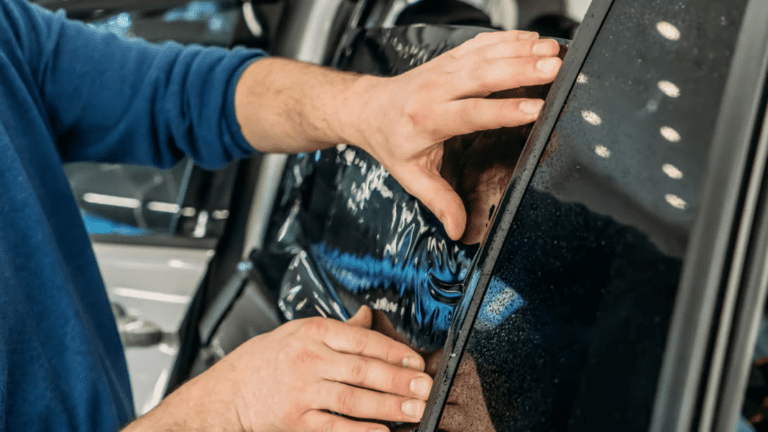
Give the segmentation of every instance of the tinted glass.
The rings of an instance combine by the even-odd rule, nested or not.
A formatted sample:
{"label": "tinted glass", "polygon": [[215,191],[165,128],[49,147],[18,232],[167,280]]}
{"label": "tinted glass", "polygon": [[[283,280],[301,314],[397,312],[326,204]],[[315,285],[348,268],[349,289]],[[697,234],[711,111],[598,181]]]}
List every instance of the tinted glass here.
{"label": "tinted glass", "polygon": [[174,234],[176,225],[182,212],[181,204],[183,200],[188,176],[191,166],[189,160],[184,160],[171,169],[166,169],[120,164],[88,163],[72,163],[67,165],[65,169],[88,230],[89,234],[112,234],[133,236],[155,234]]}
{"label": "tinted glass", "polygon": [[647,2],[616,0],[569,96],[519,208],[488,287],[442,417],[440,429],[515,431],[567,430],[647,430],[670,317],[688,237],[700,200],[699,192],[707,163],[707,154],[745,1],[722,3],[703,1]]}

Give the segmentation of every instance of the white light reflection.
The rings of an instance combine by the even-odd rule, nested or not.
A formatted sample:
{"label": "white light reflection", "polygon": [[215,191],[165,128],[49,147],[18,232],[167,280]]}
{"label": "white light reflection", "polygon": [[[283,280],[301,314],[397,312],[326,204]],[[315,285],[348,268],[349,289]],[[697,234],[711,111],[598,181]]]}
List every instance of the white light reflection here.
{"label": "white light reflection", "polygon": [[659,33],[665,38],[669,40],[675,41],[680,39],[681,34],[679,29],[671,23],[663,21],[661,21],[656,24],[656,28]]}
{"label": "white light reflection", "polygon": [[85,193],[83,196],[83,200],[90,203],[135,209],[141,207],[141,202],[137,199],[92,193]]}
{"label": "white light reflection", "polygon": [[679,209],[683,210],[687,208],[688,204],[681,198],[675,195],[671,194],[666,194],[665,196],[665,200],[671,205],[676,208]]}
{"label": "white light reflection", "polygon": [[150,201],[152,202],[147,203],[147,209],[153,211],[169,213],[175,213],[179,212],[180,208],[179,204],[172,203],[160,202],[154,201]]}
{"label": "white light reflection", "polygon": [[660,128],[660,132],[662,136],[666,139],[671,142],[679,142],[681,138],[680,134],[675,130],[672,128],[668,126],[664,126]]}
{"label": "white light reflection", "polygon": [[178,259],[172,259],[168,261],[168,266],[172,268],[191,270],[196,270],[199,266],[193,263],[186,262]]}
{"label": "white light reflection", "polygon": [[118,287],[113,287],[109,290],[112,295],[133,298],[143,300],[148,300],[168,303],[181,304],[187,304],[191,301],[191,296],[173,294],[161,293],[152,291],[148,291],[130,288]]}
{"label": "white light reflection", "polygon": [[585,110],[581,113],[584,120],[593,125],[599,125],[602,123],[602,119],[597,114],[593,112],[588,110]]}
{"label": "white light reflection", "polygon": [[597,145],[594,149],[595,153],[599,156],[604,158],[608,158],[611,154],[610,150],[606,147],[602,145]]}
{"label": "white light reflection", "polygon": [[584,84],[588,83],[588,78],[585,74],[581,73],[579,73],[577,77],[577,83]]}
{"label": "white light reflection", "polygon": [[683,173],[678,168],[673,165],[669,164],[664,164],[662,168],[663,172],[673,179],[682,179],[683,177]]}
{"label": "white light reflection", "polygon": [[680,96],[680,89],[676,85],[669,81],[662,80],[657,83],[659,89],[666,95],[669,97],[676,98]]}

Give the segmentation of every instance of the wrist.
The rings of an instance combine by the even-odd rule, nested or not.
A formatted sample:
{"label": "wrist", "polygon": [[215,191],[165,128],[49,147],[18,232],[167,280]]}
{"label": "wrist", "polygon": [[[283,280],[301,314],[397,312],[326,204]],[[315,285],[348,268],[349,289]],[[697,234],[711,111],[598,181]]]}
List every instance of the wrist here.
{"label": "wrist", "polygon": [[235,383],[231,383],[224,377],[208,377],[207,372],[186,383],[169,395],[155,408],[126,427],[122,432],[133,432],[163,430],[173,431],[178,430],[191,431],[238,432],[243,430],[232,396],[236,392],[230,387]]}
{"label": "wrist", "polygon": [[339,142],[356,146],[372,154],[372,147],[368,137],[372,131],[371,116],[375,115],[372,107],[376,103],[375,99],[378,93],[375,89],[379,86],[383,78],[370,75],[359,75],[353,83],[347,88],[338,105],[337,116],[339,120],[333,123],[337,125],[336,135],[340,137]]}

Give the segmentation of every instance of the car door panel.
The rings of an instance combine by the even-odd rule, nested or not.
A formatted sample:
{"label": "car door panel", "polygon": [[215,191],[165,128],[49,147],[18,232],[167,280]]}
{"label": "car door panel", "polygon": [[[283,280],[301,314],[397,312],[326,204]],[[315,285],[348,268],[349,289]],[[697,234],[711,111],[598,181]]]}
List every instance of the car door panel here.
{"label": "car door panel", "polygon": [[[746,2],[723,4],[696,1],[663,5],[620,1],[594,2],[572,46],[578,50],[589,24],[601,25],[588,54],[552,133],[537,137],[536,127],[525,151],[547,142],[530,185],[514,185],[526,190],[508,234],[495,232],[487,243],[504,242],[500,259],[483,267],[491,273],[468,303],[484,298],[478,312],[464,319],[469,326],[460,327],[461,306],[449,335],[449,343],[463,335],[469,342],[447,347],[446,365],[437,376],[441,389],[434,389],[422,430],[438,430],[437,412],[455,405],[461,386],[450,380],[461,374],[458,359],[472,362],[480,377],[484,400],[496,430],[646,430],[650,424],[675,296],[695,219],[699,209],[709,150]],[[503,296],[518,298],[510,308],[498,308],[497,299]],[[610,8],[603,22],[598,13]],[[483,254],[474,271],[483,265]],[[559,80],[568,72],[566,64]]]}

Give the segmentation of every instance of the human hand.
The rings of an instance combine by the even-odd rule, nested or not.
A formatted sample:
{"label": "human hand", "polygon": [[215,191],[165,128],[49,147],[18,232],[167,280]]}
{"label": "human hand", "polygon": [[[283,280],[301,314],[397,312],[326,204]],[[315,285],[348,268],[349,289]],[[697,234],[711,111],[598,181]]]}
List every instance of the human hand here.
{"label": "human hand", "polygon": [[[495,429],[491,420],[484,398],[480,378],[474,361],[469,354],[465,353],[460,364],[450,391],[438,428],[441,432],[460,432],[472,430],[493,432]],[[406,340],[399,334],[383,312],[377,310],[373,312],[373,322],[372,329],[394,340],[406,344]],[[416,350],[425,360],[425,372],[434,379],[437,372],[438,363],[444,352],[444,348],[433,352]],[[411,432],[418,428],[418,423],[412,422],[401,425],[393,430],[395,432]]]}
{"label": "human hand", "polygon": [[[255,431],[369,431],[388,430],[383,425],[368,421],[357,421],[329,413],[336,412],[353,418],[389,421],[419,421],[433,380],[423,372],[424,363],[420,356],[406,346],[370,330],[372,317],[370,308],[363,307],[347,324],[327,319],[315,318],[290,322],[272,332],[250,340],[214,366],[222,365],[219,372],[240,378],[236,391],[238,415],[245,429]],[[413,404],[414,412],[407,416],[402,409],[405,403]],[[411,382],[421,380],[420,392],[412,391]],[[410,359],[409,368],[403,367],[405,359]]]}
{"label": "human hand", "polygon": [[453,136],[484,130],[518,126],[535,121],[544,102],[539,99],[486,99],[492,93],[518,87],[544,84],[553,81],[561,64],[558,54],[560,45],[554,40],[539,39],[536,33],[516,31],[483,33],[471,40],[406,73],[389,78],[367,76],[357,81],[353,100],[348,101],[349,121],[345,128],[350,134],[347,141],[358,145],[377,159],[404,188],[428,207],[441,220],[450,238],[459,239],[464,231],[467,217],[462,200],[440,173],[444,140]]}
{"label": "human hand", "polygon": [[[269,333],[250,339],[205,372],[186,383],[170,395],[156,408],[127,427],[124,432],[155,430],[287,432],[312,432],[316,431],[353,432],[389,431],[385,426],[374,421],[413,422],[421,418],[433,380],[423,372],[425,364],[421,356],[406,346],[371,330],[372,315],[370,308],[364,307],[346,323],[324,318],[314,318],[292,321]],[[406,414],[405,404],[410,404],[414,410]],[[358,421],[351,418],[373,420]]]}
{"label": "human hand", "polygon": [[[455,377],[438,426],[438,431],[443,432],[483,431],[494,432],[495,430],[483,396],[481,383],[473,358],[465,352]],[[427,362],[426,372],[434,378],[437,370],[437,364],[444,351],[440,349],[425,357]],[[418,424],[407,424],[396,428],[394,432],[410,432],[417,429]]]}

